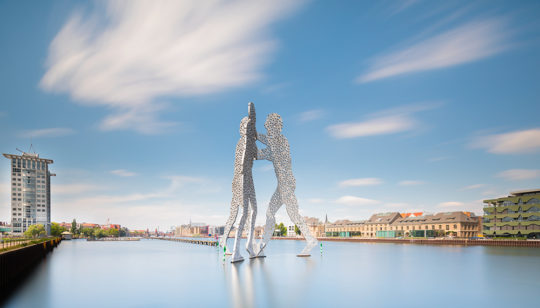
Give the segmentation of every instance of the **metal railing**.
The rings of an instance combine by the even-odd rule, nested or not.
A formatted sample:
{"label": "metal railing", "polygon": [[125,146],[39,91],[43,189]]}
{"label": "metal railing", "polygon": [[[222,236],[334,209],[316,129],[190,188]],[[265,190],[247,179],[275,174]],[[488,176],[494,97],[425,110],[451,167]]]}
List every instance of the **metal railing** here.
{"label": "metal railing", "polygon": [[29,243],[33,239],[28,239],[26,238],[22,239],[18,238],[0,238],[0,249],[2,250]]}

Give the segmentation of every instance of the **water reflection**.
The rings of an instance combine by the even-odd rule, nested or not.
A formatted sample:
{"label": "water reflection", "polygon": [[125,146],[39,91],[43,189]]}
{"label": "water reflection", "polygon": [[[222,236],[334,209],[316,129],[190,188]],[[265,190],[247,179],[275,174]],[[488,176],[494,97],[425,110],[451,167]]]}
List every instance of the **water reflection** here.
{"label": "water reflection", "polygon": [[303,300],[296,295],[308,293],[313,278],[315,268],[317,263],[311,258],[304,258],[296,260],[294,256],[288,255],[288,259],[293,258],[296,267],[294,273],[290,272],[286,273],[282,270],[274,268],[275,264],[268,264],[265,258],[250,259],[239,263],[228,263],[228,259],[224,265],[224,270],[225,282],[229,289],[231,307],[276,307],[286,304],[289,306],[302,306]]}
{"label": "water reflection", "polygon": [[263,297],[271,299],[274,298],[272,292],[272,288],[267,288],[263,287],[258,289],[256,295],[254,279],[254,269],[261,270],[262,276],[265,277],[268,275],[264,271],[264,258],[258,258],[256,259],[252,259],[239,263],[235,263],[225,266],[225,275],[227,276],[226,283],[229,287],[231,298],[231,307],[255,307],[256,303],[255,299]]}

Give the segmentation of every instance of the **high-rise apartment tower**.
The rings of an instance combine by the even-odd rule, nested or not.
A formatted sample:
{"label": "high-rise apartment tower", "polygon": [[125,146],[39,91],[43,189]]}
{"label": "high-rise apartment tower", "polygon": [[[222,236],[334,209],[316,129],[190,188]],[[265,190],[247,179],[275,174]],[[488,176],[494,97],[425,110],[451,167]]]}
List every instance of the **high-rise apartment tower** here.
{"label": "high-rise apartment tower", "polygon": [[38,154],[27,153],[23,152],[22,155],[6,154],[2,154],[7,158],[11,160],[11,193],[12,233],[15,235],[20,235],[25,232],[30,225],[37,224],[43,224],[50,235],[51,212],[50,191],[50,177],[56,175],[49,172],[48,165],[54,162],[50,159],[39,158]]}

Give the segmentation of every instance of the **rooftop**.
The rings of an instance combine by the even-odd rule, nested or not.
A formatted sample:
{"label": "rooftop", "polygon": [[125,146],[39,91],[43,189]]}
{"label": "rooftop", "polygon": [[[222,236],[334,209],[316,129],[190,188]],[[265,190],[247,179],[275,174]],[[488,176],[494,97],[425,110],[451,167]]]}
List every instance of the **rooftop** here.
{"label": "rooftop", "polygon": [[540,189],[531,189],[527,190],[521,190],[510,192],[511,195],[516,196],[521,196],[527,194],[531,194],[540,193]]}
{"label": "rooftop", "polygon": [[39,158],[39,154],[22,152],[24,153],[21,155],[12,154],[8,154],[4,153],[3,156],[9,159],[15,159],[20,158],[20,159],[24,158],[25,159],[29,159],[37,161],[43,161],[49,164],[51,164],[53,163],[53,159]]}

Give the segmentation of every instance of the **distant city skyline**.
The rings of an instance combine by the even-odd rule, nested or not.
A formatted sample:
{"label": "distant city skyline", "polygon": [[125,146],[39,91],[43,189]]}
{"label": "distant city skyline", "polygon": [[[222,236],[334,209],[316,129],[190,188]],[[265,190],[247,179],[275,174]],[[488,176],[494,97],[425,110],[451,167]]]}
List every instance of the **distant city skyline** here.
{"label": "distant city skyline", "polygon": [[[197,1],[170,2],[156,7],[155,2],[109,2],[73,3],[61,0],[46,2],[0,2],[0,94],[1,153],[16,153],[15,148],[27,151],[31,143],[40,157],[53,158],[51,186],[51,221],[104,223],[108,220],[131,229],[167,229],[194,221],[223,226],[229,214],[234,153],[240,120],[247,114],[247,103],[253,101],[257,109],[257,130],[264,132],[264,121],[269,113],[278,112],[284,120],[283,133],[289,140],[301,215],[319,218],[361,220],[381,212],[417,212],[472,211],[481,216],[484,200],[506,196],[509,191],[540,187],[540,91],[537,84],[540,79],[539,3],[535,1],[503,2],[481,1],[444,3],[431,1],[335,2],[313,1],[217,2],[203,6]],[[257,225],[263,225],[269,199],[276,186],[271,164],[256,160],[253,171],[259,210]],[[4,158],[0,164],[0,221],[10,221],[10,162]],[[290,224],[284,209],[280,210],[275,220]]]}

